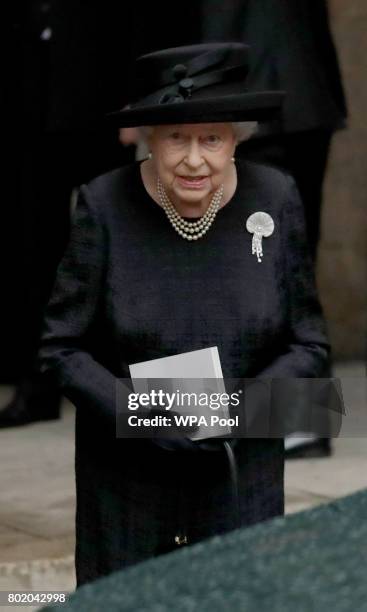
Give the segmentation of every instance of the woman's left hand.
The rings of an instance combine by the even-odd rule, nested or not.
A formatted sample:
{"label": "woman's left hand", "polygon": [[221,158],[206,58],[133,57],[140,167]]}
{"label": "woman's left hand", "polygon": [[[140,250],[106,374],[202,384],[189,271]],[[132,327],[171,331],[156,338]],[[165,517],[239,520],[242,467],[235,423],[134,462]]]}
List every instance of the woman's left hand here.
{"label": "woman's left hand", "polygon": [[[153,443],[160,448],[170,451],[209,452],[216,452],[222,450],[224,440],[215,438],[210,438],[202,440],[191,440],[190,438],[182,436],[182,433],[189,434],[199,430],[199,425],[189,425],[184,428],[180,426],[180,430],[176,427],[176,431],[179,432],[178,437],[169,437],[165,438],[155,437],[151,439]],[[150,411],[149,415],[151,418],[162,415],[163,412],[155,409]],[[174,435],[175,431],[170,429],[170,433]],[[169,414],[173,415],[175,414],[172,410]],[[235,440],[230,440],[231,444],[235,442]]]}

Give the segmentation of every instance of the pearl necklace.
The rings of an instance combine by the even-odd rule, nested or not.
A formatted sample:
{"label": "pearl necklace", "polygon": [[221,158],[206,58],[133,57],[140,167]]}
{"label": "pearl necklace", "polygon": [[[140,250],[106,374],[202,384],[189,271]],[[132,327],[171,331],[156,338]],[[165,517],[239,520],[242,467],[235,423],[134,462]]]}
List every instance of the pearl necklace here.
{"label": "pearl necklace", "polygon": [[170,223],[177,233],[183,238],[190,241],[198,239],[205,235],[211,226],[216,216],[221,201],[223,196],[223,183],[220,187],[214,194],[210,204],[206,212],[198,221],[192,222],[187,221],[181,217],[174,207],[167,194],[163,186],[159,177],[158,176],[157,185],[157,190],[160,203],[166,214]]}

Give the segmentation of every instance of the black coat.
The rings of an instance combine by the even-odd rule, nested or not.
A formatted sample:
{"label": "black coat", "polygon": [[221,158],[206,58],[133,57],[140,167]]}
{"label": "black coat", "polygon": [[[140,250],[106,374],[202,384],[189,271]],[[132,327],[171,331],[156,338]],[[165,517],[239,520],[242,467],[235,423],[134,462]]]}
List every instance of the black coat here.
{"label": "black coat", "polygon": [[2,26],[3,51],[10,58],[4,65],[5,88],[0,95],[17,123],[21,115],[23,128],[48,131],[52,132],[70,130],[93,129],[108,111],[119,109],[129,102],[130,82],[134,75],[134,61],[138,55],[161,48],[198,42],[199,22],[196,1],[188,0],[183,13],[178,17],[175,7],[158,0],[153,3],[147,0],[116,2],[108,0],[103,2],[80,0],[27,0],[23,2],[18,1],[7,7]]}
{"label": "black coat", "polygon": [[197,41],[198,19],[191,19],[195,3],[186,3],[184,14],[178,18],[176,10],[167,3],[125,0],[121,2],[88,0],[17,0],[5,7],[1,28],[1,43],[3,61],[2,84],[0,99],[3,115],[7,118],[4,124],[3,139],[6,154],[3,188],[4,201],[10,201],[13,205],[4,207],[0,235],[1,274],[6,288],[0,306],[0,330],[3,341],[0,356],[2,374],[8,371],[18,379],[32,376],[34,353],[38,341],[42,308],[49,295],[49,289],[69,233],[69,202],[72,188],[108,170],[133,160],[134,152],[119,145],[117,128],[105,124],[104,117],[107,112],[119,109],[129,102],[135,56],[161,47],[178,45]]}
{"label": "black coat", "polygon": [[204,42],[236,40],[251,45],[251,73],[250,82],[255,87],[262,89],[280,89],[286,92],[282,117],[282,131],[291,133],[305,130],[318,129],[334,130],[344,126],[347,111],[338,62],[329,24],[326,0],[229,0],[225,3],[221,0],[201,0],[202,20],[202,38]]}
{"label": "black coat", "polygon": [[168,3],[157,1],[153,3],[146,0],[117,2],[109,1],[103,3],[83,0],[51,0],[49,22],[54,34],[49,46],[49,104],[47,120],[50,129],[78,128],[102,121],[107,112],[121,108],[130,101],[131,83],[134,76],[134,63],[137,56],[157,49],[196,42],[200,24],[191,18],[195,6],[193,0],[188,1],[184,14],[177,20],[177,13]]}
{"label": "black coat", "polygon": [[[77,482],[77,574],[79,583],[170,549],[184,523],[190,543],[232,528],[236,524],[226,459],[220,452],[189,456],[155,448],[149,440],[115,440],[115,378],[129,376],[128,364],[196,349],[217,344],[225,377],[319,377],[327,359],[328,345],[305,241],[302,209],[292,178],[276,170],[243,163],[238,165],[239,181],[235,197],[220,211],[207,236],[193,244],[176,235],[161,208],[145,193],[137,164],[105,175],[83,188],[75,215],[70,243],[58,271],[55,288],[47,310],[40,354],[43,371],[54,374],[63,392],[77,406],[76,470]],[[247,525],[283,513],[283,440],[241,440],[235,451],[240,481],[241,525]],[[274,235],[266,239],[262,264],[251,253],[251,236],[245,229],[246,217],[258,210],[269,212],[275,223]]]}

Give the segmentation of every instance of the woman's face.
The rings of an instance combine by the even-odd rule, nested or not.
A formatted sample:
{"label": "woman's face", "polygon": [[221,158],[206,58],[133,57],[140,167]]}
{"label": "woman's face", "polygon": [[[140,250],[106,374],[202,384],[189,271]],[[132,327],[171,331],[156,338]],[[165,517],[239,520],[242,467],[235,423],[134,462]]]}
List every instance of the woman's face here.
{"label": "woman's face", "polygon": [[211,197],[229,175],[232,168],[232,158],[236,145],[236,140],[231,123],[211,123],[206,124],[193,124],[158,126],[154,128],[149,140],[152,157],[157,172],[169,196],[173,200],[191,203],[201,202]]}

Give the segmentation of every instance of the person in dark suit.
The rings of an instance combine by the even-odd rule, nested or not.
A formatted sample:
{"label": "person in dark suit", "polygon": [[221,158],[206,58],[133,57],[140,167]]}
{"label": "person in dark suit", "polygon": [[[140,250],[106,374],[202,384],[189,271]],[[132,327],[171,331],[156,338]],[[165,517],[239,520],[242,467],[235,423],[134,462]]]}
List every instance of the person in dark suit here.
{"label": "person in dark suit", "polygon": [[[122,107],[128,102],[133,60],[143,52],[150,51],[163,44],[170,46],[175,36],[177,44],[189,43],[197,36],[194,24],[189,30],[185,25],[191,17],[194,4],[188,6],[179,28],[166,28],[162,18],[163,13],[168,25],[174,16],[159,3],[146,6],[142,17],[143,2],[105,3],[59,0],[29,0],[21,5],[15,3],[8,18],[7,52],[14,50],[12,71],[7,72],[9,86],[6,103],[9,120],[6,140],[9,153],[7,175],[14,177],[8,197],[14,204],[6,213],[8,220],[2,246],[6,289],[2,303],[1,319],[6,340],[2,347],[1,372],[12,371],[7,376],[16,381],[16,391],[13,398],[0,412],[0,427],[9,427],[59,417],[61,396],[58,390],[41,380],[35,368],[35,359],[39,343],[42,317],[54,281],[56,270],[69,237],[70,201],[73,188],[108,170],[134,160],[134,147],[121,147],[117,128],[105,126],[104,116],[108,109]],[[17,220],[12,215],[12,210],[17,210]]]}
{"label": "person in dark suit", "polygon": [[8,22],[9,36],[9,49],[14,49],[11,79],[13,86],[8,90],[6,103],[9,120],[7,135],[10,144],[7,165],[17,187],[9,194],[18,219],[10,219],[6,227],[8,243],[16,242],[17,266],[13,258],[6,260],[7,277],[16,276],[16,290],[6,291],[2,306],[9,314],[0,319],[7,329],[7,350],[2,346],[2,371],[6,370],[9,353],[13,353],[12,378],[17,384],[14,398],[0,411],[0,427],[21,425],[38,420],[59,418],[61,393],[40,379],[35,366],[43,312],[49,297],[56,270],[69,236],[70,203],[73,188],[103,172],[133,160],[133,150],[121,147],[115,130],[104,127],[101,120],[108,107],[124,101],[123,84],[114,77],[116,66],[112,63],[119,57],[119,67],[128,41],[119,35],[117,24],[107,10],[101,11],[96,3],[29,0],[22,4],[15,3]]}
{"label": "person in dark suit", "polygon": [[[248,50],[243,44],[190,45],[149,54],[136,62],[136,89],[130,107],[110,116],[117,127],[143,126],[151,154],[145,161],[103,175],[81,188],[69,244],[58,269],[55,286],[46,313],[39,356],[42,373],[55,379],[61,390],[76,406],[76,566],[78,586],[123,567],[230,530],[236,526],[246,526],[284,513],[283,439],[239,439],[232,449],[238,473],[238,518],[234,514],[231,480],[223,447],[174,436],[168,447],[159,439],[119,439],[116,435],[116,384],[129,377],[130,364],[217,345],[224,377],[242,378],[318,377],[327,362],[329,347],[305,239],[303,210],[293,179],[282,171],[232,158],[237,144],[253,132],[253,122],[269,120],[278,110],[283,95],[276,91],[247,90]],[[127,406],[129,389],[127,383],[119,403]]]}
{"label": "person in dark suit", "polygon": [[280,119],[263,127],[252,140],[244,145],[237,153],[259,161],[283,167],[294,176],[304,204],[309,243],[312,256],[316,258],[320,229],[320,213],[322,197],[322,186],[325,173],[330,143],[333,132],[344,127],[347,114],[346,104],[337,57],[329,25],[328,13],[326,0],[283,0],[231,0],[225,4],[219,0],[201,0],[202,42],[237,40],[250,45],[252,50],[250,84],[263,90],[275,88],[286,91]]}
{"label": "person in dark suit", "polygon": [[[332,136],[335,131],[345,127],[347,114],[346,104],[337,56],[330,29],[326,0],[283,0],[231,0],[225,4],[219,0],[201,0],[202,42],[236,40],[250,45],[252,50],[250,84],[259,89],[277,88],[286,92],[280,117],[275,121],[262,126],[251,140],[238,147],[237,156],[286,169],[294,177],[304,206],[309,249],[315,263],[319,241],[323,185]],[[286,451],[288,457],[328,456],[331,451],[330,440],[309,436],[286,441],[293,447]],[[330,364],[323,375],[330,376]]]}

